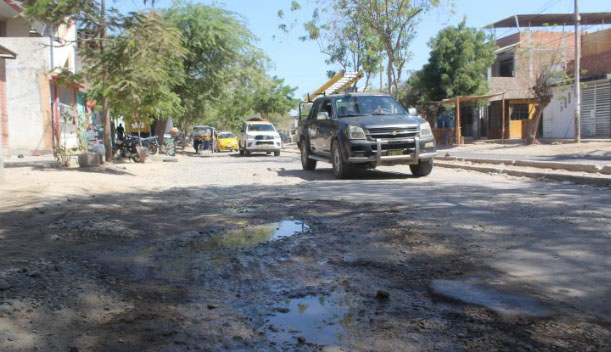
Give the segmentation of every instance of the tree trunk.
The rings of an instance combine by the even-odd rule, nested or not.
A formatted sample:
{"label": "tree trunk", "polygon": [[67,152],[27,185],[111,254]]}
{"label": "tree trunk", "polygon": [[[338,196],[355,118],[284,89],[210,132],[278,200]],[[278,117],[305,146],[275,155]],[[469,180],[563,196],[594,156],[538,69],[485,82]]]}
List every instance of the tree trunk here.
{"label": "tree trunk", "polygon": [[[102,97],[103,118],[103,122],[104,128],[103,137],[106,155],[106,161],[109,162],[112,160],[112,148],[111,133],[110,114],[108,105],[108,101],[106,97]],[[101,14],[100,53],[101,57],[104,53],[104,43],[106,34],[105,11],[105,0],[101,0]]]}
{"label": "tree trunk", "polygon": [[141,132],[141,123],[138,116],[136,116],[136,121],[138,128],[138,143],[140,147],[142,147]]}
{"label": "tree trunk", "polygon": [[528,127],[528,131],[526,141],[527,145],[531,145],[535,143],[539,125],[544,110],[547,105],[546,103],[546,106],[542,106],[541,104],[537,104],[536,106],[534,119],[530,120],[530,122]]}

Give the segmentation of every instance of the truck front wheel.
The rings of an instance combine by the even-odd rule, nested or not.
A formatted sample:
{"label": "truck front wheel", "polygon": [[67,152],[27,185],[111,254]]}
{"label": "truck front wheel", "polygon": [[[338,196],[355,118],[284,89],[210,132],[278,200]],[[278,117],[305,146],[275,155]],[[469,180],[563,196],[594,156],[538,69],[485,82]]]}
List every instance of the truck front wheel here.
{"label": "truck front wheel", "polygon": [[339,179],[347,178],[350,173],[350,166],[346,163],[343,160],[340,147],[338,142],[333,142],[331,150],[331,159],[332,164],[333,172],[336,178]]}
{"label": "truck front wheel", "polygon": [[421,177],[429,175],[432,171],[433,167],[433,159],[429,159],[431,160],[420,160],[418,164],[414,165],[410,165],[410,169],[412,173],[415,177]]}

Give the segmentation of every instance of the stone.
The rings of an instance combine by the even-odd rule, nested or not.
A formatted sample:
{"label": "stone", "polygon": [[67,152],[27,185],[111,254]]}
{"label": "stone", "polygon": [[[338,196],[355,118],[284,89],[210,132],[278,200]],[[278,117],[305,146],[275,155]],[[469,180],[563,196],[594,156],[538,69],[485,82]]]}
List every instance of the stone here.
{"label": "stone", "polygon": [[0,291],[2,291],[10,289],[11,287],[10,283],[6,280],[4,279],[0,279]]}
{"label": "stone", "polygon": [[208,304],[207,307],[210,311],[211,310],[219,308],[219,305],[213,304]]}
{"label": "stone", "polygon": [[33,270],[29,272],[29,276],[33,278],[40,278],[41,276],[41,275],[40,271],[36,270]]}
{"label": "stone", "polygon": [[301,336],[297,337],[297,342],[300,344],[304,344],[306,341],[305,337]]}
{"label": "stone", "polygon": [[377,290],[376,295],[376,299],[381,300],[388,300],[390,296],[391,295],[387,292],[382,290]]}
{"label": "stone", "polygon": [[78,156],[78,161],[79,167],[83,168],[90,167],[95,167],[100,165],[101,163],[101,159],[100,154],[96,153],[83,153]]}
{"label": "stone", "polygon": [[277,308],[276,311],[280,313],[288,313],[290,311],[289,308],[281,307],[283,308]]}

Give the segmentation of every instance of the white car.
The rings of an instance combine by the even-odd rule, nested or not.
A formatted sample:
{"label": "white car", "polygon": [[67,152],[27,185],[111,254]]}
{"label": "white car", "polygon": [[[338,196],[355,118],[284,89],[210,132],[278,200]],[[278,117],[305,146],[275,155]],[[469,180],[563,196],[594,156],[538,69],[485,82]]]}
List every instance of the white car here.
{"label": "white car", "polygon": [[276,130],[272,123],[262,120],[257,120],[253,121],[246,121],[243,125],[239,137],[239,149],[240,155],[248,155],[253,152],[265,152],[269,154],[273,152],[275,156],[279,156],[282,144],[280,135]]}

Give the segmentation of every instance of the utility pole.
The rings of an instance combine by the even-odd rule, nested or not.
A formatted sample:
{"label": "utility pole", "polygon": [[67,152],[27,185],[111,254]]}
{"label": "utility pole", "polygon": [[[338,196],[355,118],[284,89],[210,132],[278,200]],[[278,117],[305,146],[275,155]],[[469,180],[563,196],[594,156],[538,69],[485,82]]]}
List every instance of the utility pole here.
{"label": "utility pole", "polygon": [[575,87],[575,140],[576,144],[581,142],[581,101],[580,78],[580,58],[581,54],[580,41],[580,16],[578,8],[578,0],[574,0],[575,22],[575,54],[574,65],[575,73],[574,71]]}

